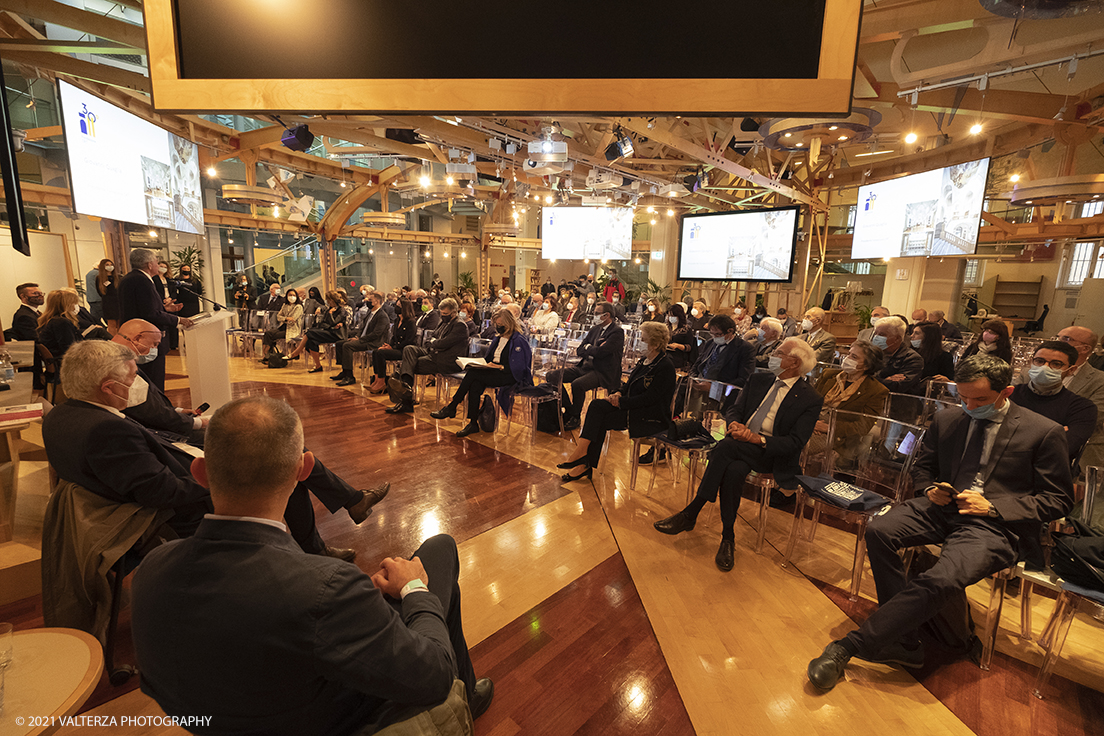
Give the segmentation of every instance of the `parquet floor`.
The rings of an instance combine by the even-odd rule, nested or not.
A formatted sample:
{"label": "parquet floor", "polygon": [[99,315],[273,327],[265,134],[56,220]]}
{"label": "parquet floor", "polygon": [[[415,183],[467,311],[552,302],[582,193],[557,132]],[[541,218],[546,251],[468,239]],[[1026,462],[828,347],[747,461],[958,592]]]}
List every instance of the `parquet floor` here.
{"label": "parquet floor", "polygon": [[[654,489],[647,491],[651,470],[642,467],[636,489],[629,488],[629,441],[614,434],[593,482],[561,483],[554,465],[566,457],[570,441],[519,426],[457,440],[458,420],[432,421],[433,391],[413,415],[387,416],[383,398],[366,396],[358,387],[336,389],[324,374],[307,375],[300,365],[277,372],[234,358],[235,396],[263,392],[288,401],[303,417],[308,445],[325,463],[360,488],[390,480],[392,492],[361,527],[316,505],[320,531],[329,544],[356,547],[361,568],[371,572],[382,555],[407,554],[425,537],[442,531],[454,535],[460,546],[465,627],[478,674],[496,679],[496,701],[476,725],[477,734],[793,734],[1104,734],[1104,625],[1079,615],[1044,702],[1029,695],[1040,658],[1037,646],[1018,640],[1018,599],[1007,600],[998,650],[991,673],[939,656],[916,676],[895,668],[852,662],[845,681],[825,695],[808,686],[804,672],[809,659],[872,611],[874,594],[868,572],[859,603],[849,604],[846,595],[853,535],[822,526],[815,544],[800,543],[794,567],[779,566],[791,518],[771,509],[764,554],[753,553],[756,505],[743,504],[734,572],[723,574],[712,564],[720,532],[716,510],[705,512],[694,531],[674,538],[658,535],[650,525],[684,505],[686,470],[676,487],[670,466],[660,465]],[[96,713],[137,714],[158,711],[139,691],[100,689]],[[0,609],[0,619],[36,626],[34,600]],[[1044,623],[1054,601],[1036,596],[1036,632]],[[989,594],[984,582],[971,591],[977,620]],[[191,404],[183,379],[168,382],[181,406]],[[171,732],[137,729],[126,734]]]}

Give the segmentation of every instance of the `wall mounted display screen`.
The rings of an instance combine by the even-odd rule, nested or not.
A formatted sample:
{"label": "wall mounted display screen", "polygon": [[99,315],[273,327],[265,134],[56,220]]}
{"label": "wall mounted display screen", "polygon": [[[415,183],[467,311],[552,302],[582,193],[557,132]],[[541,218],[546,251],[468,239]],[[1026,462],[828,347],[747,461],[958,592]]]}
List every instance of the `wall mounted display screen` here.
{"label": "wall mounted display screen", "polygon": [[798,206],[780,208],[683,216],[680,229],[678,276],[679,280],[713,280],[791,282],[798,223]]}
{"label": "wall mounted display screen", "polygon": [[989,165],[988,158],[860,187],[851,254],[854,259],[864,259],[973,254],[976,249]]}
{"label": "wall mounted display screen", "polygon": [[81,214],[199,234],[203,229],[199,159],[196,145],[70,84],[59,81],[63,127],[69,158],[74,209]]}
{"label": "wall mounted display screen", "polygon": [[542,241],[542,258],[551,260],[594,259],[616,259],[623,260],[631,258],[633,210],[627,207],[544,207],[542,213],[541,231]]}

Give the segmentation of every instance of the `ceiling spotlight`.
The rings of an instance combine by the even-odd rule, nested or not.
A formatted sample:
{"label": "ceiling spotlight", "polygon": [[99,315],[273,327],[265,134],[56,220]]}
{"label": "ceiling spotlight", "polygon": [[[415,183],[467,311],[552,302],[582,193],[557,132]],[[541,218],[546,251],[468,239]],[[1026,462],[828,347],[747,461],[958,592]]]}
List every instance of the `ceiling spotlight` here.
{"label": "ceiling spotlight", "polygon": [[550,195],[549,195],[545,197],[545,200],[546,204],[551,204],[553,200],[552,196]]}
{"label": "ceiling spotlight", "polygon": [[427,250],[425,253],[425,257],[429,258],[430,256],[431,258],[431,252]]}
{"label": "ceiling spotlight", "polygon": [[838,126],[834,125],[833,126],[829,126],[828,130],[830,131],[834,131],[838,129]]}
{"label": "ceiling spotlight", "polygon": [[390,250],[389,253],[389,255],[393,255],[393,250]]}
{"label": "ceiling spotlight", "polygon": [[785,138],[789,138],[792,137],[792,133],[791,132],[787,132],[783,134]]}
{"label": "ceiling spotlight", "polygon": [[614,139],[605,150],[605,156],[608,161],[613,161],[619,158],[630,156],[634,151],[633,140],[618,126],[616,129]]}
{"label": "ceiling spotlight", "polygon": [[1020,177],[1018,174],[1014,174],[1010,176],[1010,180],[1013,184],[1019,181]]}
{"label": "ceiling spotlight", "polygon": [[650,222],[650,224],[654,226],[655,225],[657,224],[657,220],[655,219],[651,219]]}
{"label": "ceiling spotlight", "polygon": [[374,254],[374,249],[372,249],[370,248],[368,252],[370,255],[373,254]]}
{"label": "ceiling spotlight", "polygon": [[214,166],[210,166],[207,170],[207,175],[210,177],[217,177],[218,173]]}
{"label": "ceiling spotlight", "polygon": [[346,188],[346,186],[347,186],[345,181],[341,181],[340,183],[340,187],[342,188]]}
{"label": "ceiling spotlight", "polygon": [[650,214],[655,212],[655,210],[654,206],[651,206],[647,207],[646,212]]}
{"label": "ceiling spotlight", "polygon": [[446,184],[450,186],[454,185],[455,181],[453,177],[449,175],[446,179]]}
{"label": "ceiling spotlight", "polygon": [[970,135],[978,135],[982,132],[983,128],[980,123],[975,123],[970,129]]}
{"label": "ceiling spotlight", "polygon": [[460,257],[462,258],[466,258],[466,251],[461,251]]}
{"label": "ceiling spotlight", "polygon": [[427,176],[424,175],[420,177],[420,185],[424,188],[428,188],[429,184],[430,186],[431,179]]}
{"label": "ceiling spotlight", "polygon": [[154,229],[150,229],[148,233],[150,238],[154,238],[158,237],[158,232]]}
{"label": "ceiling spotlight", "polygon": [[640,264],[641,263],[641,259],[640,258],[636,258],[635,261],[636,264]]}
{"label": "ceiling spotlight", "polygon": [[672,217],[674,215],[674,211],[672,209],[668,209],[666,213],[668,217]]}
{"label": "ceiling spotlight", "polygon": [[840,141],[844,141],[848,140],[848,136],[846,135],[842,135],[838,137],[839,142]]}
{"label": "ceiling spotlight", "polygon": [[904,139],[907,144],[914,144],[918,139],[918,135],[914,132],[909,132]]}

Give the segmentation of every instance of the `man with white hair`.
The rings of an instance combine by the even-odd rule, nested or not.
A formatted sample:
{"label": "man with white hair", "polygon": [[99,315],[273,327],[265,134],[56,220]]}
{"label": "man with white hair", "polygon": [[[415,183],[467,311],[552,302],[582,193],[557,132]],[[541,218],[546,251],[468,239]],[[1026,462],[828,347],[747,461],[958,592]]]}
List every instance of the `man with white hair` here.
{"label": "man with white hair", "polygon": [[784,328],[782,324],[777,318],[765,317],[759,322],[758,333],[759,341],[755,348],[755,359],[756,367],[764,369],[769,368],[769,359],[780,345]]}
{"label": "man with white hair", "polygon": [[904,341],[906,327],[899,317],[887,317],[878,322],[871,342],[882,350],[886,362],[876,378],[892,392],[914,394],[918,392],[924,365],[923,358]]}
{"label": "man with white hair", "polygon": [[801,325],[803,333],[800,337],[813,348],[817,362],[834,362],[836,347],[836,339],[834,335],[826,331],[823,326],[827,316],[825,310],[819,307],[812,307],[806,311]]}
{"label": "man with white hair", "polygon": [[787,338],[769,359],[771,373],[756,373],[751,376],[736,402],[724,414],[728,424],[726,435],[711,451],[708,465],[695,497],[687,507],[671,517],[655,522],[654,527],[662,533],[673,535],[694,529],[697,516],[706,503],[716,500],[719,492],[722,529],[722,540],[714,562],[725,573],[734,567],[734,527],[744,481],[750,471],[772,473],[779,487],[791,494],[797,489],[796,477],[801,471],[799,456],[811,437],[824,400],[803,377],[816,365],[816,357],[811,347],[799,338]]}
{"label": "man with white hair", "polygon": [[[176,316],[173,312],[181,310],[182,305],[168,306],[160,297],[153,280],[159,273],[158,255],[152,251],[144,249],[131,250],[129,258],[132,270],[118,282],[118,292],[121,322],[133,319],[143,319],[155,325],[163,332],[176,329],[178,325],[187,328],[193,325],[191,319]],[[165,372],[165,354],[163,353],[146,365],[145,370],[150,379],[159,389],[164,390]]]}

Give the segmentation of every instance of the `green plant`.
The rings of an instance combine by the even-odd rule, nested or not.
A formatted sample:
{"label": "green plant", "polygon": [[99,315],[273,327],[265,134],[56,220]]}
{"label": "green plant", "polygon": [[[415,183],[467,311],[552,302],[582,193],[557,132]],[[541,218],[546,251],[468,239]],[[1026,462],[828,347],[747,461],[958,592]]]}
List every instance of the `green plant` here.
{"label": "green plant", "polygon": [[169,264],[174,273],[179,273],[180,269],[185,266],[189,266],[196,278],[200,277],[204,265],[204,261],[201,250],[194,246],[188,246],[179,250],[171,252],[170,257]]}
{"label": "green plant", "polygon": [[79,277],[74,277],[74,288],[82,299],[84,298],[86,292],[83,279]]}
{"label": "green plant", "polygon": [[859,324],[861,329],[864,329],[871,326],[870,320],[873,307],[865,304],[860,304],[855,306],[854,312],[858,317]]}
{"label": "green plant", "polygon": [[476,294],[478,290],[477,284],[472,271],[467,271],[458,274],[457,292],[461,293],[466,290]]}
{"label": "green plant", "polygon": [[647,297],[655,300],[664,307],[671,301],[670,297],[671,285],[660,286],[649,277],[647,279],[646,286],[641,292]]}

